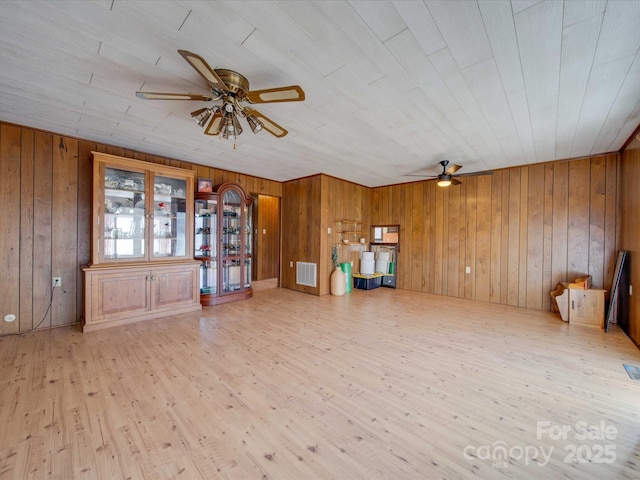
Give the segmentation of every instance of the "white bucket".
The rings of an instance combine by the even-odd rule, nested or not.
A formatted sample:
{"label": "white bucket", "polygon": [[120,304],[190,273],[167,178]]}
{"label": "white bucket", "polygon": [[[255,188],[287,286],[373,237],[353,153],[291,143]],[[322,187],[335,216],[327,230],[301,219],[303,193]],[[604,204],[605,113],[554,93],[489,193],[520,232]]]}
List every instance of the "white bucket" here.
{"label": "white bucket", "polygon": [[[360,273],[364,275],[372,275],[374,274],[374,270],[375,262],[373,259],[365,259],[363,258],[360,265]],[[362,252],[365,253],[369,253],[367,252]]]}

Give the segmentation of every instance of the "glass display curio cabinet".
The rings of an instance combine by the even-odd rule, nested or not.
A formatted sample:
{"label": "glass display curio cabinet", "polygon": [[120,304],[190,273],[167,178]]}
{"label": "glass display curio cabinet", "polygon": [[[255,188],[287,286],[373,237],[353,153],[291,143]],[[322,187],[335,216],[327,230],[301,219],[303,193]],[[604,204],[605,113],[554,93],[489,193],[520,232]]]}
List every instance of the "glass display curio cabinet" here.
{"label": "glass display curio cabinet", "polygon": [[213,193],[195,193],[195,241],[194,248],[195,258],[200,261],[200,302],[204,305],[215,305],[250,298],[253,293],[251,286],[252,264],[252,217],[253,199],[247,196],[239,185],[232,183],[225,183],[213,189]]}
{"label": "glass display curio cabinet", "polygon": [[100,153],[93,152],[92,231],[91,264],[85,269],[85,313],[82,331],[91,330],[200,309],[198,286],[199,263],[193,259],[193,202],[195,175],[193,171]]}

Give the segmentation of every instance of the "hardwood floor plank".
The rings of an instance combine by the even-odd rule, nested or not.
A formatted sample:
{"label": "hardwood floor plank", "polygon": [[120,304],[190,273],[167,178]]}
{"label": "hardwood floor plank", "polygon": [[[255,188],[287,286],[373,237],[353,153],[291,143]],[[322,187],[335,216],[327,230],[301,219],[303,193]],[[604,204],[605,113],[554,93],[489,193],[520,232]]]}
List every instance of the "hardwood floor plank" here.
{"label": "hardwood floor plank", "polygon": [[[262,479],[329,479],[532,478],[629,479],[638,477],[639,384],[628,377],[622,363],[640,365],[640,353],[624,333],[615,327],[606,335],[601,329],[567,324],[549,312],[394,289],[356,290],[344,297],[307,295],[282,288],[257,290],[251,300],[205,308],[199,312],[83,334],[71,326],[0,338],[0,424],[5,433],[0,439],[0,478]],[[572,447],[592,456],[607,445],[615,446],[612,462],[568,463]],[[592,429],[602,425],[615,431],[613,438],[578,439],[580,422]],[[568,428],[565,438],[552,438],[548,428]],[[501,445],[506,451],[504,461],[495,455]]]}

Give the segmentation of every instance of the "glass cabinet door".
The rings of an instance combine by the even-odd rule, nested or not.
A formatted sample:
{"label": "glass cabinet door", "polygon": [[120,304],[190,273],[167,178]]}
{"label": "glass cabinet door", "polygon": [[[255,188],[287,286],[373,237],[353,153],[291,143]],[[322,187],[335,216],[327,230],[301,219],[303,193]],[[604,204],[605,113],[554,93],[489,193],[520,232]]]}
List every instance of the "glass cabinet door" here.
{"label": "glass cabinet door", "polygon": [[221,243],[222,287],[222,293],[226,293],[241,290],[243,284],[241,258],[242,254],[244,230],[243,225],[243,200],[238,191],[232,190],[225,191],[221,200],[223,208],[222,227],[222,232],[220,232]]}
{"label": "glass cabinet door", "polygon": [[245,204],[244,209],[244,216],[245,220],[244,235],[245,260],[244,275],[244,287],[248,289],[251,285],[252,271],[252,253],[253,243],[252,239],[253,229],[253,210],[252,212],[253,204],[251,203],[249,204]]}
{"label": "glass cabinet door", "polygon": [[146,213],[145,184],[145,173],[106,167],[104,171],[104,191],[103,246],[102,255],[103,259],[117,260],[121,259],[132,260],[145,258],[145,225]]}
{"label": "glass cabinet door", "polygon": [[198,199],[195,203],[195,258],[201,261],[200,274],[200,292],[205,295],[217,293],[217,199]]}
{"label": "glass cabinet door", "polygon": [[187,253],[187,204],[186,200],[187,186],[186,179],[155,175],[153,179],[153,238],[151,254],[154,258],[165,257],[185,257]]}

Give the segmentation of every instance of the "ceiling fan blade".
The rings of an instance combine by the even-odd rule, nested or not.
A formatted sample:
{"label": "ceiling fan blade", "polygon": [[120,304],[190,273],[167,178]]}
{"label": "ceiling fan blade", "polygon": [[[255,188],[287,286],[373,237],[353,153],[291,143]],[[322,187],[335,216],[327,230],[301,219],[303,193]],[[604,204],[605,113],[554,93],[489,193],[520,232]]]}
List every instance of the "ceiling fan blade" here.
{"label": "ceiling fan blade", "polygon": [[178,50],[178,52],[212,87],[217,90],[223,92],[227,90],[227,86],[226,85],[202,57],[194,53],[184,50]]}
{"label": "ceiling fan blade", "polygon": [[462,183],[461,181],[456,179],[457,178],[451,178],[451,184],[454,185],[458,185]]}
{"label": "ceiling fan blade", "polygon": [[412,174],[405,174],[404,176],[414,177],[429,178],[436,178],[439,176],[437,175],[430,175]]}
{"label": "ceiling fan blade", "polygon": [[246,93],[246,99],[252,103],[267,103],[282,102],[303,101],[305,98],[305,94],[299,85],[283,87],[259,90],[250,91]]}
{"label": "ceiling fan blade", "polygon": [[461,166],[453,164],[446,169],[444,173],[451,175],[458,171],[458,170],[462,168],[462,166]]}
{"label": "ceiling fan blade", "polygon": [[214,111],[214,112],[210,121],[204,132],[205,134],[210,135],[217,135],[220,133],[222,122],[222,114],[219,108]]}
{"label": "ceiling fan blade", "polygon": [[213,100],[211,96],[195,94],[172,93],[152,92],[142,92],[138,91],[140,92],[136,92],[136,96],[141,99],[160,100],[193,100],[208,101]]}
{"label": "ceiling fan blade", "polygon": [[466,173],[458,174],[457,173],[456,177],[478,176],[485,175],[491,175],[495,172],[491,170],[486,170],[488,171],[482,171]]}
{"label": "ceiling fan blade", "polygon": [[246,115],[252,115],[262,123],[263,129],[267,131],[273,135],[278,138],[284,137],[289,132],[253,108],[248,107],[244,107],[243,110]]}

